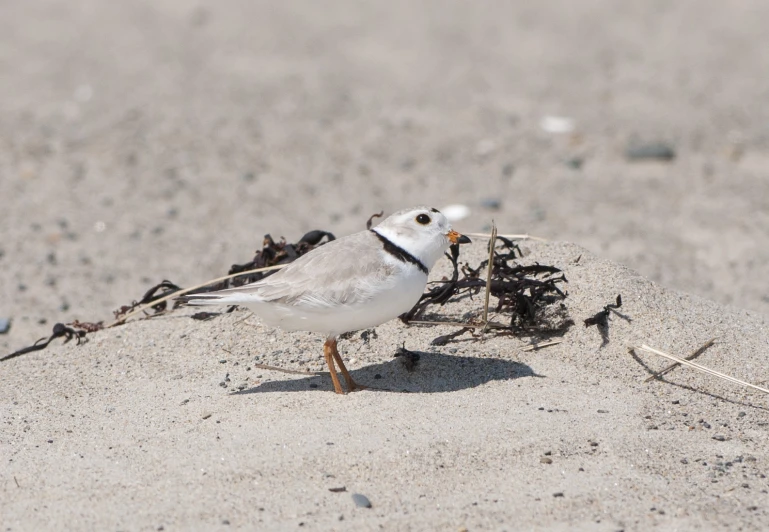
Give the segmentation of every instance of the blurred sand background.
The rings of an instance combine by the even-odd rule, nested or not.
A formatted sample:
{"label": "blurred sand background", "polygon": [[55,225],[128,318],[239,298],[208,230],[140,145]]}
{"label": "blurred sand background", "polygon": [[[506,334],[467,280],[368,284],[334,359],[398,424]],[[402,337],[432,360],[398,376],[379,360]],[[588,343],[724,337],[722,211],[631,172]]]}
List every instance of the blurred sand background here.
{"label": "blurred sand background", "polygon": [[[496,340],[432,352],[428,342],[441,331],[381,327],[378,343],[351,348],[366,381],[385,363],[394,387],[445,393],[393,394],[366,392],[337,399],[322,378],[292,394],[292,375],[271,374],[272,392],[233,396],[223,387],[222,345],[245,367],[258,353],[286,368],[317,364],[314,338],[235,326],[236,316],[203,324],[175,317],[99,333],[85,347],[53,347],[0,366],[2,529],[210,529],[218,527],[405,529],[574,529],[767,528],[767,401],[681,372],[684,388],[637,384],[646,373],[626,353],[627,346],[641,341],[686,354],[716,333],[729,337],[708,362],[756,383],[766,379],[769,235],[769,4],[758,1],[477,3],[461,2],[126,2],[9,0],[0,5],[0,317],[13,320],[0,342],[3,355],[46,335],[55,321],[110,319],[112,311],[166,277],[184,287],[225,273],[231,264],[249,261],[266,233],[294,241],[311,228],[341,235],[360,230],[371,213],[417,204],[470,206],[473,215],[454,225],[466,232],[487,230],[492,217],[503,232],[527,233],[584,247],[528,244],[530,255],[567,266],[576,324],[563,346],[531,356],[516,351],[526,341]],[[581,321],[612,300],[620,288],[635,319],[603,348],[595,330],[581,328]],[[687,406],[702,440],[688,441],[689,428],[659,430],[673,400]],[[425,377],[406,375],[391,355],[404,338],[409,348],[425,352]],[[671,160],[641,161],[627,157],[629,145],[663,144],[676,155]],[[369,494],[375,507],[364,511],[326,490],[334,483]],[[460,356],[482,376],[446,386],[438,367],[463,372]],[[568,118],[574,130],[558,134],[542,128],[545,116]],[[241,463],[221,475],[196,473],[223,458]],[[726,462],[752,467],[718,484]],[[544,469],[538,459],[546,450],[570,459]],[[718,418],[728,449],[697,423],[715,426]],[[627,473],[643,451],[651,453],[644,473]],[[289,360],[267,341],[293,345]],[[689,466],[698,456],[709,465],[694,475]],[[540,419],[540,407],[571,412]],[[186,398],[195,414],[172,414]],[[491,356],[500,366],[472,365]]]}

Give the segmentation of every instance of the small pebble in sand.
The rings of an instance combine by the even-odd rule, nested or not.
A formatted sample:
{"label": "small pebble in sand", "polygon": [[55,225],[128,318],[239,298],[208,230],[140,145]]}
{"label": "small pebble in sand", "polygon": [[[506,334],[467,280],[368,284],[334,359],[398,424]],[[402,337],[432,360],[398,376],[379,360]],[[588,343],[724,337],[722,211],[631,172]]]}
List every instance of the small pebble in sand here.
{"label": "small pebble in sand", "polygon": [[552,495],[557,498],[561,498],[564,497],[564,493],[562,492],[557,492]]}
{"label": "small pebble in sand", "polygon": [[0,334],[4,334],[7,333],[10,328],[11,322],[10,318],[0,318]]}
{"label": "small pebble in sand", "polygon": [[569,133],[573,131],[575,127],[574,121],[568,117],[558,116],[544,116],[540,121],[540,128],[546,132],[556,134]]}
{"label": "small pebble in sand", "polygon": [[711,438],[717,441],[722,441],[720,442],[726,441],[726,437],[722,435],[716,435]]}
{"label": "small pebble in sand", "polygon": [[544,457],[540,458],[540,463],[545,464],[552,464],[553,460],[551,458],[547,457]]}
{"label": "small pebble in sand", "polygon": [[499,210],[501,207],[501,200],[498,198],[489,197],[481,200],[480,203],[483,208],[491,210]]}
{"label": "small pebble in sand", "polygon": [[657,141],[644,143],[640,143],[636,141],[630,143],[626,149],[625,154],[626,158],[631,161],[649,160],[670,161],[676,158],[676,154],[674,148],[666,143]]}
{"label": "small pebble in sand", "polygon": [[372,504],[366,496],[355,492],[352,496],[353,501],[357,507],[364,508],[371,508]]}

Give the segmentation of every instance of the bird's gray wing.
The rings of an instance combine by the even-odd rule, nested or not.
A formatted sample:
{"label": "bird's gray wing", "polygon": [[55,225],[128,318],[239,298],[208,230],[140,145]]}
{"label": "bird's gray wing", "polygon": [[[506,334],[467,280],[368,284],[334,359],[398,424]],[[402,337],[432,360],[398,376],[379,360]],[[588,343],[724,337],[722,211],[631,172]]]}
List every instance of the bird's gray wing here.
{"label": "bird's gray wing", "polygon": [[217,296],[217,303],[240,304],[267,302],[303,308],[307,310],[322,309],[344,305],[353,307],[366,302],[376,295],[395,286],[397,267],[382,260],[382,244],[371,232],[365,231],[332,241],[306,254],[266,279],[245,286],[214,292],[209,296]]}

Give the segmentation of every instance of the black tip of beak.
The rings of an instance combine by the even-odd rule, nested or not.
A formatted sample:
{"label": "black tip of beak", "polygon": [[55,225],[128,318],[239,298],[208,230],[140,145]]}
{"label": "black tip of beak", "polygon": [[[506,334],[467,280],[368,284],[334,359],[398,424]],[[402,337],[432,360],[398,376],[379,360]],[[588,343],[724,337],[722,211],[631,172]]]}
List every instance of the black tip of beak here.
{"label": "black tip of beak", "polygon": [[468,237],[464,235],[462,235],[458,238],[457,243],[458,244],[468,244],[472,243],[471,239]]}

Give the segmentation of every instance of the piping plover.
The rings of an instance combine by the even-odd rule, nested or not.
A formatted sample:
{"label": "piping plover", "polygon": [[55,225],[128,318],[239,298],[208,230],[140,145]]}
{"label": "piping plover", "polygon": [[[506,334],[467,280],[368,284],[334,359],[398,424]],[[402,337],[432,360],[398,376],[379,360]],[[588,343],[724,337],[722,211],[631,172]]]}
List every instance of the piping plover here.
{"label": "piping plover", "polygon": [[273,275],[251,284],[210,293],[189,295],[185,300],[192,305],[240,305],[249,308],[267,324],[286,330],[312,331],[325,334],[324,354],[336,393],[344,393],[334,365],[336,361],[350,391],[363,387],[356,384],[347,370],[337,349],[337,337],[342,333],[378,326],[410,310],[424,292],[429,271],[452,243],[469,243],[470,239],[452,230],[448,219],[436,209],[417,207],[394,213],[372,229],[353,234],[327,243],[302,256]]}

